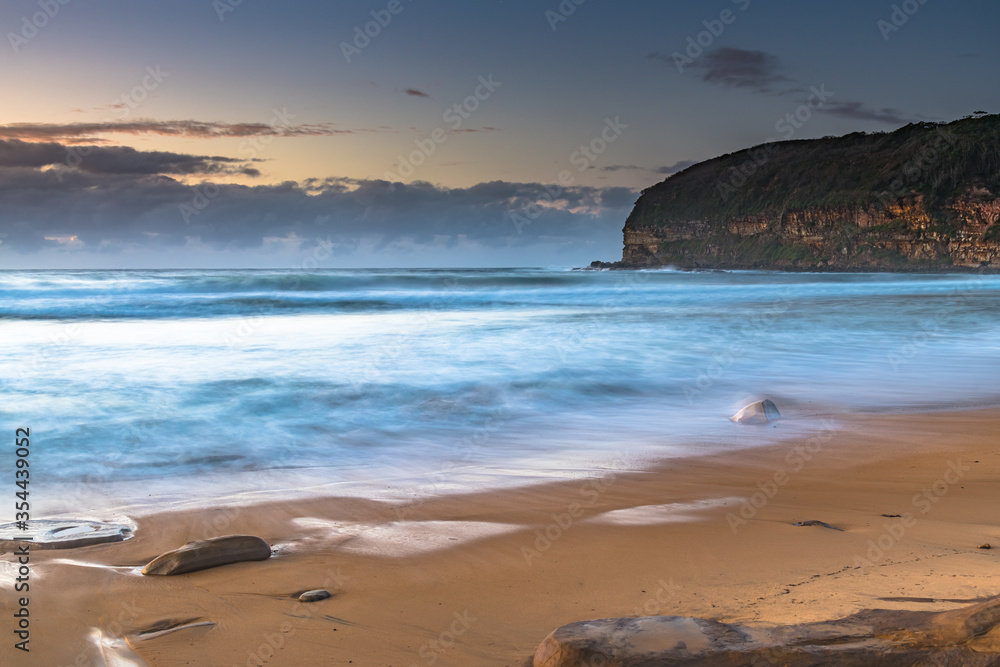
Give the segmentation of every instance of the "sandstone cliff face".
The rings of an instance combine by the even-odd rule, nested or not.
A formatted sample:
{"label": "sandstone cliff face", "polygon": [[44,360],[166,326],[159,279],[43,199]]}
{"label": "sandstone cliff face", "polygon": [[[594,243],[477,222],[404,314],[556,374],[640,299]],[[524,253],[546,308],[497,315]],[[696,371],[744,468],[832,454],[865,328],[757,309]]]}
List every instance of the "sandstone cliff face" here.
{"label": "sandstone cliff face", "polygon": [[863,207],[836,207],[788,210],[781,213],[738,216],[713,220],[674,220],[665,225],[625,226],[622,264],[635,267],[673,265],[696,268],[764,268],[854,270],[946,270],[952,268],[976,269],[983,267],[1000,270],[1000,234],[990,233],[1000,229],[1000,196],[983,189],[971,190],[942,209],[930,211],[921,196]]}
{"label": "sandstone cliff face", "polygon": [[625,225],[622,267],[659,266],[820,270],[908,270],[912,271],[1000,269],[1000,115],[979,114],[949,123],[912,123],[893,132],[854,133],[841,137],[771,143],[700,162],[643,191]]}

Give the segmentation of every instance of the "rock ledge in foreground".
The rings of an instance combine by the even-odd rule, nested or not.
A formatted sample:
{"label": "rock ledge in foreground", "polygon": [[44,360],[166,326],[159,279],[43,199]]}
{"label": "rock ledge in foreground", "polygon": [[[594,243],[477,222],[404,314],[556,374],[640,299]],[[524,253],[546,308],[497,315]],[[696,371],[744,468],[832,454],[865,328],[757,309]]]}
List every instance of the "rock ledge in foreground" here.
{"label": "rock ledge in foreground", "polygon": [[910,665],[981,667],[1000,664],[1000,595],[975,605],[946,612],[867,610],[836,621],[764,628],[725,624],[710,620],[672,616],[608,619],[569,624],[554,631],[540,645],[534,657],[533,667],[573,667],[584,664],[605,667],[664,667],[683,665],[743,667],[778,664],[789,667],[829,665],[884,667]]}
{"label": "rock ledge in foreground", "polygon": [[271,549],[268,543],[259,537],[246,535],[231,535],[200,541],[191,542],[178,549],[164,553],[153,560],[143,568],[142,575],[176,575],[239,562],[267,560],[271,555]]}

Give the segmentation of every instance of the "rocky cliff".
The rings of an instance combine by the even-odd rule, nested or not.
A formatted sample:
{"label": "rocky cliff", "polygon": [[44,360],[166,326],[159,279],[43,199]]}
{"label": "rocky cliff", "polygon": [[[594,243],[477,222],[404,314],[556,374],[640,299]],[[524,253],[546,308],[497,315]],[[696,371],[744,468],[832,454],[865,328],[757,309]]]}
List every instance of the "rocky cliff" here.
{"label": "rocky cliff", "polygon": [[644,191],[624,226],[624,252],[619,267],[674,266],[697,268],[756,268],[806,270],[904,270],[917,271],[1000,268],[1000,115],[981,115],[946,124],[922,123],[909,125],[891,133],[856,133],[842,137],[771,143],[699,163]]}

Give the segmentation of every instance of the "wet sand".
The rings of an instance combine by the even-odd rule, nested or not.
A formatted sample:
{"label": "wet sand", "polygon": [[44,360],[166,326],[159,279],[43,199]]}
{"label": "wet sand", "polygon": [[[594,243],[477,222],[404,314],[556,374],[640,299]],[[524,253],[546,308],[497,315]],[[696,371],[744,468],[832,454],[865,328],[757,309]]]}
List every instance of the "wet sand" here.
{"label": "wet sand", "polygon": [[[330,498],[136,517],[137,535],[129,541],[74,549],[31,552],[31,655],[14,650],[8,613],[0,664],[59,665],[342,665],[527,665],[538,643],[557,626],[580,620],[633,615],[692,615],[732,622],[769,624],[834,619],[865,608],[941,610],[1000,593],[997,565],[1000,550],[1000,409],[922,414],[835,417],[833,430],[771,446],[666,462],[647,470],[596,470],[594,478],[400,502]],[[156,556],[192,540],[238,533],[262,536],[277,552],[269,561],[237,564],[174,577],[142,577],[137,571]],[[304,605],[296,595],[316,587],[331,590],[332,598]],[[792,524],[814,519],[844,530]],[[3,581],[5,609],[14,598],[10,582]],[[13,555],[2,556],[8,578]]]}

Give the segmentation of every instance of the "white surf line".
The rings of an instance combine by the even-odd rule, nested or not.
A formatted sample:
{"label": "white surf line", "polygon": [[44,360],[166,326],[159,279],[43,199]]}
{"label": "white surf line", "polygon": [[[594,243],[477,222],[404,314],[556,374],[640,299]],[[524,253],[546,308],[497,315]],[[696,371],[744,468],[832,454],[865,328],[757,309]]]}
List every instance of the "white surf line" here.
{"label": "white surf line", "polygon": [[671,523],[698,521],[702,518],[696,513],[732,503],[738,503],[743,499],[736,497],[700,500],[688,503],[676,503],[656,505],[644,505],[618,510],[611,511],[587,518],[586,522],[620,525],[653,525]]}
{"label": "white surf line", "polygon": [[[375,524],[340,522],[310,517],[301,517],[291,520],[297,525],[305,529],[321,540],[337,540],[337,550],[356,554],[398,557],[412,556],[450,548],[478,540],[512,532],[522,529],[521,525],[472,521],[410,521]],[[304,542],[310,541],[308,536]]]}
{"label": "white surf line", "polygon": [[115,566],[84,561],[75,560],[67,558],[58,558],[45,561],[42,566],[50,564],[68,565],[72,566],[93,568],[111,571],[124,574],[136,575],[141,576],[142,566]]}

